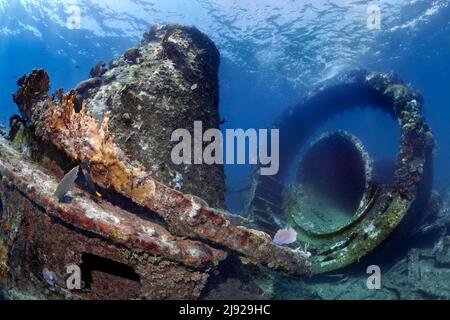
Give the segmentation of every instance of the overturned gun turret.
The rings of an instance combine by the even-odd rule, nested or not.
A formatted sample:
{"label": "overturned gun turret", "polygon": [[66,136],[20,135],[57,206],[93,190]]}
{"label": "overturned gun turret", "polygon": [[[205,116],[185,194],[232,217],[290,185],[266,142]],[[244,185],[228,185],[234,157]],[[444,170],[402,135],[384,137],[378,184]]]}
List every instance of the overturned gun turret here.
{"label": "overturned gun turret", "polygon": [[[289,223],[296,227],[301,242],[309,244],[313,255],[313,272],[318,273],[334,270],[355,262],[372,251],[391,235],[398,238],[415,223],[428,202],[433,178],[432,159],[434,144],[433,136],[421,113],[423,100],[420,94],[407,86],[394,75],[359,70],[340,76],[334,84],[319,89],[288,109],[275,125],[280,128],[280,173],[274,177],[255,176],[247,208],[248,214],[263,230],[273,235],[277,229]],[[361,142],[356,138],[344,132],[331,133],[323,136],[307,150],[298,170],[298,175],[293,185],[287,186],[287,176],[293,162],[301,147],[318,127],[331,117],[359,107],[364,108],[376,108],[391,115],[399,123],[401,134],[393,180],[385,185],[373,179],[371,161]],[[352,173],[345,170],[352,166]],[[342,162],[336,161],[339,157]]]}

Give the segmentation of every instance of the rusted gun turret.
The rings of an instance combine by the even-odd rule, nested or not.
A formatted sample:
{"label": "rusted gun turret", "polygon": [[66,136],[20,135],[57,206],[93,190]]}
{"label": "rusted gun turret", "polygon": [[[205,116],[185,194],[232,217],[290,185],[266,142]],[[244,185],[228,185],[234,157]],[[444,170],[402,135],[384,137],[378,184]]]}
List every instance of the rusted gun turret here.
{"label": "rusted gun turret", "polygon": [[[375,249],[391,235],[399,237],[415,227],[428,202],[431,190],[433,175],[432,161],[434,145],[433,135],[422,114],[423,99],[420,93],[406,85],[392,73],[381,73],[358,70],[340,76],[330,84],[314,91],[297,103],[289,107],[275,124],[280,130],[280,171],[278,175],[270,178],[256,176],[248,205],[249,216],[264,230],[271,234],[288,222],[293,224],[297,229],[300,241],[309,243],[313,256],[313,272],[320,273],[338,269],[357,261]],[[352,151],[345,156],[346,163],[339,168],[332,156],[329,160],[331,164],[315,170],[311,164],[326,163],[325,159],[318,158],[319,152],[312,153],[307,151],[306,157],[314,157],[301,163],[296,180],[290,187],[286,182],[286,178],[299,151],[313,132],[323,123],[334,116],[357,108],[375,108],[392,116],[400,127],[400,141],[392,181],[386,184],[376,183],[372,180],[370,159],[360,142],[344,133],[339,133],[320,142],[328,145],[321,150],[329,150],[331,145],[341,144],[340,157],[347,150]],[[355,184],[360,183],[362,190],[356,192],[359,196],[347,222],[310,229],[310,225],[320,214],[327,215],[336,211],[329,208],[307,218],[305,210],[305,185],[317,184],[318,180],[326,176],[331,177],[334,170],[344,169],[349,166],[359,171],[359,179],[340,182]],[[301,173],[302,169],[316,171],[316,175],[310,173],[310,178]],[[329,192],[320,202],[326,202],[331,195]],[[310,148],[317,148],[317,143]]]}

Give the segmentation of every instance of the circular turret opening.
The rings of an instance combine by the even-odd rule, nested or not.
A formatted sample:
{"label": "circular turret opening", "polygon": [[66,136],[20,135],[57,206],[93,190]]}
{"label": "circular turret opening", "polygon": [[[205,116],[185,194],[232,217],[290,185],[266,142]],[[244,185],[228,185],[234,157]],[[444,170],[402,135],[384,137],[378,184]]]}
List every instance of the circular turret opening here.
{"label": "circular turret opening", "polygon": [[304,229],[320,233],[331,231],[346,225],[364,204],[371,174],[371,169],[368,157],[361,142],[355,136],[343,131],[336,131],[324,135],[311,145],[304,155],[299,166],[296,181],[293,188],[295,195],[295,210],[289,210],[296,224]]}

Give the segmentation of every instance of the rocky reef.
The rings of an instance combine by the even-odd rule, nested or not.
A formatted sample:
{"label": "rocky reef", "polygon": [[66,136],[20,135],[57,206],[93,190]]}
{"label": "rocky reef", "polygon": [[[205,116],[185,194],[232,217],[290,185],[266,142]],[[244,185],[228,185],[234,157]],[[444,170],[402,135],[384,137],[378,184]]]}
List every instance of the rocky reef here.
{"label": "rocky reef", "polygon": [[[228,298],[238,290],[245,296],[247,287],[230,289],[225,283],[246,281],[257,295],[268,298],[252,273],[270,274],[269,269],[286,274],[307,275],[311,272],[310,253],[276,245],[268,234],[252,228],[250,221],[213,207],[223,207],[223,167],[201,166],[175,167],[170,160],[170,130],[192,125],[194,120],[201,120],[213,127],[217,127],[217,77],[218,53],[211,41],[196,29],[177,26],[153,27],[144,37],[141,47],[128,50],[123,56],[111,62],[108,69],[101,61],[91,71],[91,77],[66,94],[62,89],[48,96],[50,77],[43,69],[36,69],[18,80],[19,88],[13,97],[22,116],[14,118],[8,137],[0,137],[0,284],[12,298],[62,298],[85,299],[99,298],[156,299],[190,299],[209,296],[204,290],[210,280],[215,298]],[[54,196],[58,183],[67,171],[86,161],[90,163],[89,174],[99,193],[91,194],[80,177],[64,202]],[[80,267],[83,277],[83,288],[70,290],[66,287],[67,269],[72,264]],[[231,281],[224,267],[229,259],[233,260],[234,273]],[[177,171],[183,182],[182,186],[172,180]]]}

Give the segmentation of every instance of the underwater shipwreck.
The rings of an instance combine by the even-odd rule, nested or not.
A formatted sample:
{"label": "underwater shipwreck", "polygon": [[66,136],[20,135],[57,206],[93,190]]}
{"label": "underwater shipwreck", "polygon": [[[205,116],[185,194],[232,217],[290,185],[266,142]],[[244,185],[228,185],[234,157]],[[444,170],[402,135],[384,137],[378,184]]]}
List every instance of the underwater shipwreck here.
{"label": "underwater shipwreck", "polygon": [[[335,298],[317,292],[314,279],[328,276],[374,255],[387,254],[406,239],[431,233],[439,237],[433,249],[418,249],[409,254],[417,266],[422,258],[429,273],[408,269],[408,261],[402,261],[402,267],[392,269],[392,279],[397,279],[396,270],[406,276],[411,285],[411,291],[391,293],[398,298],[450,297],[450,292],[434,288],[450,275],[450,238],[446,230],[450,222],[442,197],[432,191],[434,137],[421,112],[423,96],[392,74],[358,70],[346,73],[312,92],[285,110],[272,125],[280,129],[280,172],[274,176],[259,175],[256,167],[252,176],[245,215],[229,213],[225,207],[226,186],[223,167],[219,165],[177,166],[170,161],[170,134],[176,127],[191,130],[195,120],[200,120],[210,128],[218,128],[220,123],[218,108],[218,71],[220,56],[217,48],[209,38],[193,27],[169,25],[152,27],[143,37],[141,44],[108,63],[101,61],[91,70],[90,77],[68,92],[61,90],[50,94],[50,77],[44,69],[35,69],[18,80],[18,88],[13,97],[21,114],[11,118],[10,128],[0,136],[0,286],[10,298],[95,299],[269,299],[275,297],[276,287],[294,286],[307,298]],[[384,179],[374,170],[375,162],[357,137],[345,131],[325,132],[309,146],[305,144],[327,119],[357,108],[374,108],[390,115],[399,126],[401,135],[396,159],[392,166],[392,179]],[[86,187],[86,179],[79,178],[62,202],[53,195],[65,174],[85,161],[89,162],[89,177],[95,185],[95,192]],[[297,242],[288,246],[279,246],[272,240],[276,232],[288,225],[297,231]],[[78,265],[82,272],[82,289],[66,289],[67,265]],[[300,148],[307,149],[300,161],[296,160]],[[291,171],[296,177],[293,182],[287,182]]]}

